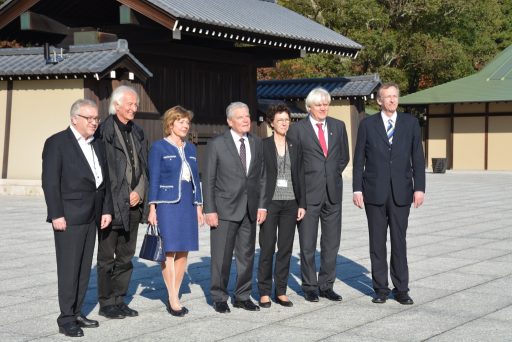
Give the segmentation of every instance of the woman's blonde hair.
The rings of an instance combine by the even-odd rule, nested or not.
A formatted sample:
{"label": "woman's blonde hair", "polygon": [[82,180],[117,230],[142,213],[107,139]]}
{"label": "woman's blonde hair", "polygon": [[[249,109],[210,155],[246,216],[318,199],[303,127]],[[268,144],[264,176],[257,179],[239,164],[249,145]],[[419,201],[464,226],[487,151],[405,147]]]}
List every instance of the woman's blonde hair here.
{"label": "woman's blonde hair", "polygon": [[163,131],[165,136],[170,135],[170,128],[176,120],[179,120],[183,118],[187,118],[190,122],[194,115],[192,111],[188,110],[183,107],[178,105],[171,108],[166,111],[163,116]]}

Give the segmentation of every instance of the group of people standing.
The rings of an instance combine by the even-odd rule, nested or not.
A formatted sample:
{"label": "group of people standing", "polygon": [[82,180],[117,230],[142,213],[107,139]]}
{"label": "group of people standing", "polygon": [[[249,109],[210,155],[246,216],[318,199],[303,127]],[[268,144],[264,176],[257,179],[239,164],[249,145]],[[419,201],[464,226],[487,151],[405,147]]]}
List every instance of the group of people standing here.
{"label": "group of people standing", "polygon": [[[97,258],[99,314],[112,319],[138,316],[137,312],[124,302],[132,272],[138,227],[141,222],[159,226],[166,258],[161,264],[162,275],[168,292],[167,310],[172,316],[183,317],[189,312],[180,302],[179,290],[186,270],[188,253],[198,250],[198,227],[205,223],[210,226],[211,266],[210,293],[214,310],[220,313],[230,313],[228,286],[233,255],[237,263],[233,307],[252,311],[270,307],[273,295],[276,303],[286,307],[294,306],[286,294],[296,226],[299,235],[302,290],[306,301],[318,302],[320,297],[339,302],[343,297],[334,291],[338,252],[341,238],[342,198],[343,189],[342,174],[349,161],[348,137],[344,123],[328,116],[331,96],[324,88],[313,89],[306,98],[307,117],[291,126],[291,111],[284,105],[270,106],[266,119],[274,134],[263,140],[251,134],[251,118],[248,106],[241,102],[232,102],[226,109],[229,130],[209,141],[204,162],[204,173],[200,179],[195,146],[187,140],[193,113],[178,105],[163,114],[164,138],[153,143],[150,149],[142,128],[133,122],[139,101],[136,91],[126,85],[114,90],[110,101],[109,116],[100,124],[96,103],[88,100],[78,100],[71,106],[71,127],[47,139],[44,147],[42,184],[48,209],[48,221],[53,225],[57,259],[60,314],[58,319],[59,331],[68,336],[83,336],[83,328],[96,327],[100,324],[80,313],[89,278],[97,228],[98,232],[98,253]],[[398,85],[391,83],[383,85],[377,93],[382,112],[361,121],[354,158],[353,201],[356,206],[366,209],[370,236],[370,251],[375,303],[384,303],[389,295],[386,241],[387,227],[390,227],[392,247],[391,274],[396,300],[403,304],[413,304],[409,294],[405,236],[411,201],[416,208],[422,204],[425,187],[425,167],[418,122],[410,115],[396,112],[398,104]],[[257,282],[260,297],[256,305],[250,298],[256,239],[256,225],[260,225],[259,236],[260,253]],[[320,221],[320,266],[318,273],[315,258]]]}

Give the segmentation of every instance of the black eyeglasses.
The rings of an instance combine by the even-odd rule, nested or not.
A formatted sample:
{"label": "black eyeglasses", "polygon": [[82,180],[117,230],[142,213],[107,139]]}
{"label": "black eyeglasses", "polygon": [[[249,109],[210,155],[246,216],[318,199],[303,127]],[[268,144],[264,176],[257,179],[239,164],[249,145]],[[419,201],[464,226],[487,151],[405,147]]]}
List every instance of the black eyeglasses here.
{"label": "black eyeglasses", "polygon": [[78,116],[83,118],[87,120],[88,123],[93,123],[93,122],[97,124],[100,123],[100,118],[98,117],[93,117],[85,116],[78,114]]}

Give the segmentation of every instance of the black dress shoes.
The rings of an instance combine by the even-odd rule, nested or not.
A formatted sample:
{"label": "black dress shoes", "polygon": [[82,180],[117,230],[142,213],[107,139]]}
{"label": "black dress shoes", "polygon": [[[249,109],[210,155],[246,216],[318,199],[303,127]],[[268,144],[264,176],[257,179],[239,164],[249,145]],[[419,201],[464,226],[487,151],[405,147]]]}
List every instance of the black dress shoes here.
{"label": "black dress shoes", "polygon": [[219,313],[230,313],[230,309],[227,303],[228,302],[214,302],[213,305],[214,310]]}
{"label": "black dress shoes", "polygon": [[121,312],[117,306],[113,305],[103,306],[99,311],[99,315],[103,316],[110,319],[123,319],[126,317],[123,312]]}
{"label": "black dress shoes", "polygon": [[320,297],[327,298],[328,300],[335,301],[342,301],[342,296],[337,294],[334,290],[330,289],[329,289],[322,291],[321,289],[320,292]]}
{"label": "black dress shoes", "polygon": [[79,326],[83,328],[94,328],[99,327],[99,322],[95,320],[91,320],[89,319],[85,316],[81,314],[76,317],[76,321]]}
{"label": "black dress shoes", "polygon": [[313,302],[318,302],[319,300],[319,298],[316,292],[317,291],[305,291],[304,293],[304,297],[306,301]]}
{"label": "black dress shoes", "polygon": [[395,293],[395,300],[401,304],[404,305],[410,305],[414,304],[413,300],[412,299],[408,294],[409,293],[403,293],[397,292],[399,293]]}
{"label": "black dress shoes", "polygon": [[387,295],[385,294],[376,294],[376,295],[372,300],[373,303],[380,304],[384,304],[387,300]]}
{"label": "black dress shoes", "polygon": [[128,317],[134,317],[138,316],[138,312],[128,307],[128,305],[124,303],[122,303],[117,305],[118,310],[125,316]]}
{"label": "black dress shoes", "polygon": [[77,323],[73,322],[69,322],[61,326],[59,326],[59,333],[61,333],[69,337],[83,337],[84,335],[83,330],[79,327]]}
{"label": "black dress shoes", "polygon": [[278,304],[285,307],[291,307],[293,306],[293,302],[289,301],[291,300],[284,301],[278,298],[280,297],[276,296],[275,299],[277,304]]}
{"label": "black dress shoes", "polygon": [[260,309],[260,307],[256,305],[249,299],[247,300],[238,300],[234,302],[233,306],[237,308],[241,308],[250,311],[259,311]]}

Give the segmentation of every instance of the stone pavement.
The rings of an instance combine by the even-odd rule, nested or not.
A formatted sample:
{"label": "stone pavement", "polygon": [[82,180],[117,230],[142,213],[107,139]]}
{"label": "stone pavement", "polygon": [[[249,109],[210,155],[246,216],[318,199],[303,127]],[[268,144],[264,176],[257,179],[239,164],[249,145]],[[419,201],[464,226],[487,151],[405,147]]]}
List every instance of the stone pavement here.
{"label": "stone pavement", "polygon": [[[416,303],[411,306],[403,306],[392,300],[383,305],[371,304],[371,277],[369,270],[368,236],[364,211],[352,206],[350,178],[345,180],[342,237],[335,288],[344,298],[340,304],[321,299],[319,303],[306,303],[301,295],[297,236],[295,241],[289,288],[290,299],[296,304],[290,309],[275,304],[257,313],[232,308],[230,314],[218,314],[211,308],[208,294],[209,280],[209,230],[203,228],[200,233],[200,251],[191,253],[188,270],[182,288],[182,302],[191,312],[184,318],[171,317],[165,310],[166,290],[157,264],[134,258],[135,271],[130,288],[130,305],[141,313],[139,317],[120,320],[109,320],[97,315],[96,288],[96,273],[93,269],[84,312],[89,317],[101,321],[98,329],[85,329],[84,341],[261,341],[424,341],[512,341],[512,197],[512,172],[449,172],[445,174],[427,174],[427,194],[424,206],[411,212],[408,240],[411,295]],[[56,267],[52,232],[49,224],[44,223],[45,209],[43,197],[0,196],[1,217],[0,266],[0,341],[57,341],[67,339],[58,333],[56,321],[58,314]],[[141,225],[138,250],[145,230]]]}

